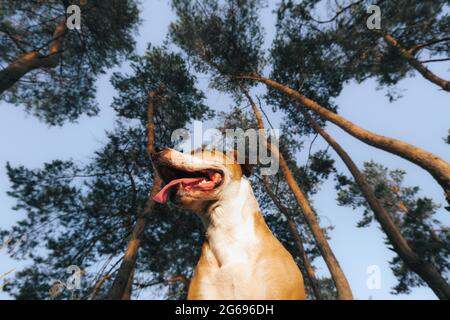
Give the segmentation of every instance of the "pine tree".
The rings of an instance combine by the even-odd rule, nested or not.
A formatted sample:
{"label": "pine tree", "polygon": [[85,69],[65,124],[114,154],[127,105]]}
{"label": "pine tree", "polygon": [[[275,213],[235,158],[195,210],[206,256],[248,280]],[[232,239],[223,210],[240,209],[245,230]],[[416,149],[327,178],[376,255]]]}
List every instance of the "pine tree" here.
{"label": "pine tree", "polygon": [[[136,0],[109,0],[107,7],[102,0],[74,1],[2,1],[2,18],[0,24],[0,64],[3,68],[0,72],[0,100],[22,106],[31,114],[51,125],[61,125],[67,121],[74,121],[83,114],[90,116],[96,115],[99,109],[95,100],[96,89],[95,82],[97,77],[126,58],[134,49],[134,37],[139,20],[139,11]],[[73,4],[79,5],[81,18],[80,29],[68,29],[70,15],[68,9]]]}

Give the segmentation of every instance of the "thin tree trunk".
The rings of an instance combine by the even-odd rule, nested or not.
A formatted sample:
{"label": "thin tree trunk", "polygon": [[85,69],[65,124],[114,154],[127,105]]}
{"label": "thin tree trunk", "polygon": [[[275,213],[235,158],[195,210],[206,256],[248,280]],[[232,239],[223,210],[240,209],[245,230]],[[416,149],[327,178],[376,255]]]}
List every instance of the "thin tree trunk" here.
{"label": "thin tree trunk", "polygon": [[372,188],[367,181],[363,173],[358,168],[346,151],[322,128],[317,123],[309,114],[307,111],[302,111],[305,117],[311,125],[328,143],[336,152],[343,161],[353,176],[360,189],[367,201],[375,216],[396,252],[408,267],[422,278],[434,292],[439,299],[450,299],[450,286],[438,271],[432,264],[421,259],[413,250],[405,239],[389,214],[378,200]]}
{"label": "thin tree trunk", "polygon": [[[450,92],[450,82],[446,80],[439,77],[432,72],[418,60],[414,56],[411,52],[417,51],[417,47],[410,51],[402,47],[398,42],[392,35],[388,34],[384,34],[383,36],[386,42],[396,48],[400,55],[407,60],[410,65],[414,68],[426,79],[437,85],[446,91]],[[450,37],[445,39],[441,39],[442,41],[446,41],[450,40]]]}
{"label": "thin tree trunk", "polygon": [[[425,150],[399,140],[379,135],[356,125],[343,117],[325,108],[314,101],[294,90],[275,81],[256,75],[242,77],[255,80],[263,83],[270,87],[274,88],[299,101],[305,107],[317,113],[326,120],[331,122],[338,126],[354,137],[372,146],[397,155],[405,159],[414,163],[430,173],[441,186],[443,189],[448,203],[450,204],[450,166],[446,161],[435,155]],[[300,105],[298,110],[301,111]]]}
{"label": "thin tree trunk", "polygon": [[54,68],[58,65],[58,61],[62,51],[61,50],[63,38],[66,32],[67,32],[66,19],[63,20],[55,29],[52,40],[49,46],[49,54],[45,56],[41,56],[38,51],[33,51],[22,54],[19,58],[12,62],[4,69],[0,71],[0,94],[11,88],[12,86],[24,76],[31,71],[38,68]]}
{"label": "thin tree trunk", "polygon": [[[347,279],[340,266],[338,261],[333,252],[318,222],[315,214],[309,203],[308,199],[297,183],[282,154],[281,154],[276,146],[270,144],[264,136],[263,140],[267,148],[279,162],[282,172],[302,211],[305,219],[315,239],[322,256],[326,263],[336,287],[338,294],[338,299],[343,300],[349,300],[353,298],[351,290]],[[246,96],[250,103],[257,119],[259,128],[264,130],[264,125],[261,114],[250,96],[245,92]]]}
{"label": "thin tree trunk", "polygon": [[111,278],[111,274],[107,274],[98,281],[95,285],[92,293],[89,299],[92,300],[94,300],[96,297],[100,289],[101,289],[105,282]]}
{"label": "thin tree trunk", "polygon": [[[137,258],[138,249],[140,245],[141,237],[147,224],[147,217],[153,212],[155,205],[153,198],[160,190],[162,183],[160,178],[155,174],[153,186],[144,208],[138,215],[137,220],[134,227],[121,265],[108,295],[108,299],[115,300],[126,298],[127,286],[129,289],[129,293],[131,296],[131,288],[133,281],[133,276]],[[147,112],[147,129],[148,133],[147,152],[150,160],[154,150],[154,123],[153,119],[154,111],[154,102],[156,95],[156,91],[149,92],[149,98]]]}
{"label": "thin tree trunk", "polygon": [[303,262],[304,269],[300,268],[305,279],[308,279],[312,289],[314,295],[317,300],[323,300],[323,299],[318,283],[313,266],[312,266],[306,253],[304,247],[301,237],[296,224],[291,214],[287,208],[281,204],[281,203],[270,187],[268,176],[262,176],[263,183],[266,190],[273,202],[286,218],[287,220],[288,227],[293,238],[298,251]]}
{"label": "thin tree trunk", "polygon": [[125,290],[122,296],[121,300],[130,300],[131,298],[132,291],[133,287],[133,283],[135,272],[135,264],[132,271],[130,274]]}
{"label": "thin tree trunk", "polygon": [[2,274],[0,274],[0,280],[6,277],[6,276],[16,270],[14,269],[16,268],[13,269]]}

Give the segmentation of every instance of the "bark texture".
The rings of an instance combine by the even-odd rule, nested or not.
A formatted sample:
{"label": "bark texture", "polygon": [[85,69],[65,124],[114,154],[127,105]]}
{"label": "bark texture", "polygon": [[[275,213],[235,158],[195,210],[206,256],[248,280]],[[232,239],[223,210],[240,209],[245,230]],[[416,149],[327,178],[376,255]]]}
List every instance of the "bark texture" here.
{"label": "bark texture", "polygon": [[[126,300],[130,298],[131,294],[134,275],[134,271],[136,263],[138,250],[140,245],[141,237],[147,225],[147,217],[153,212],[155,205],[153,198],[160,190],[162,183],[159,177],[155,175],[152,189],[143,210],[139,213],[126,249],[123,260],[108,295],[108,299],[115,300]],[[154,113],[156,92],[150,92],[148,97],[147,118],[147,132],[148,130],[147,152],[150,159],[154,151],[154,143],[155,139],[154,134],[154,122],[153,117]]]}
{"label": "bark texture", "polygon": [[[389,34],[384,34],[385,41],[395,48],[396,48],[400,55],[407,60],[410,65],[414,68],[426,79],[437,85],[446,91],[450,92],[450,82],[446,80],[441,78],[432,72],[421,62],[415,58],[413,53],[420,49],[420,46],[413,48],[410,50],[403,48],[393,36]],[[450,37],[446,38],[439,41],[449,41]]]}
{"label": "bark texture", "polygon": [[54,68],[58,65],[59,59],[62,53],[62,44],[65,33],[67,32],[66,19],[62,19],[64,20],[55,28],[52,40],[49,45],[49,51],[48,55],[43,56],[37,51],[33,51],[24,53],[18,58],[12,62],[4,69],[0,71],[0,94],[11,88],[12,86],[24,76],[31,71],[40,68]]}

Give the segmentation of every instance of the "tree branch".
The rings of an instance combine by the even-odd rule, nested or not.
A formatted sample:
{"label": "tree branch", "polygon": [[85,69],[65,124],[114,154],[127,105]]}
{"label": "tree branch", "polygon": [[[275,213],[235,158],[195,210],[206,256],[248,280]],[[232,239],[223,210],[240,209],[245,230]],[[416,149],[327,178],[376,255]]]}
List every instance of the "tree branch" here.
{"label": "tree branch", "polygon": [[383,33],[383,37],[387,43],[396,48],[400,55],[407,60],[409,64],[419,72],[423,77],[442,88],[444,90],[450,92],[450,82],[446,80],[441,78],[433,73],[411,54],[411,50],[404,49],[393,36],[387,33]]}
{"label": "tree branch", "polygon": [[450,61],[450,58],[443,58],[441,59],[437,59],[423,60],[419,62],[421,63],[430,63],[439,62]]}
{"label": "tree branch", "polygon": [[432,40],[426,43],[416,45],[406,50],[412,55],[413,55],[419,50],[424,48],[441,42],[450,41],[450,36],[449,36],[439,39]]}
{"label": "tree branch", "polygon": [[67,31],[66,20],[65,17],[55,29],[52,38],[49,43],[49,54],[45,56],[40,55],[39,50],[30,51],[23,54],[18,58],[7,66],[4,70],[0,71],[0,94],[9,89],[24,76],[31,71],[40,68],[55,68],[58,64],[58,59],[63,51],[61,49],[64,36]]}
{"label": "tree branch", "polygon": [[310,15],[310,18],[315,22],[320,24],[324,24],[329,23],[335,21],[338,17],[349,9],[353,8],[352,7],[357,5],[363,2],[363,0],[359,0],[344,7],[340,10],[331,18],[330,19],[321,21],[314,18]]}

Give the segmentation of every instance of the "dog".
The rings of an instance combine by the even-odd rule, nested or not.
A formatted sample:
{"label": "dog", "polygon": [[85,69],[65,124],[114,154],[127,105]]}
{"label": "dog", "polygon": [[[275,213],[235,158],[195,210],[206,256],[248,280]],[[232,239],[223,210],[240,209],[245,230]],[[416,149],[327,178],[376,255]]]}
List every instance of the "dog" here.
{"label": "dog", "polygon": [[250,173],[249,166],[237,164],[235,151],[232,155],[216,151],[199,149],[188,154],[179,152],[173,149],[163,149],[153,155],[153,164],[158,174],[165,184],[161,191],[152,199],[159,203],[172,202],[180,207],[192,210],[199,216],[206,230],[206,238],[201,250],[201,254],[188,290],[187,300],[305,300],[305,293],[303,279],[299,269],[292,256],[274,236],[265,222],[249,182],[246,178]]}

